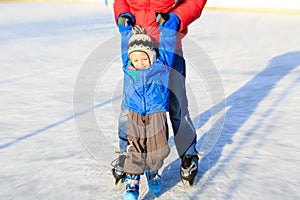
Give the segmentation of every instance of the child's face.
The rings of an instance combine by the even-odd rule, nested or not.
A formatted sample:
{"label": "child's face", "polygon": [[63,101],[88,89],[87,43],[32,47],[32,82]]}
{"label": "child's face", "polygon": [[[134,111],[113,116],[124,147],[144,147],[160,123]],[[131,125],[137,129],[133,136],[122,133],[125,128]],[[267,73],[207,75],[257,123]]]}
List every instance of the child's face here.
{"label": "child's face", "polygon": [[150,67],[150,61],[147,54],[145,52],[135,51],[137,52],[132,52],[129,57],[132,64],[135,68],[139,70],[144,69],[146,69]]}

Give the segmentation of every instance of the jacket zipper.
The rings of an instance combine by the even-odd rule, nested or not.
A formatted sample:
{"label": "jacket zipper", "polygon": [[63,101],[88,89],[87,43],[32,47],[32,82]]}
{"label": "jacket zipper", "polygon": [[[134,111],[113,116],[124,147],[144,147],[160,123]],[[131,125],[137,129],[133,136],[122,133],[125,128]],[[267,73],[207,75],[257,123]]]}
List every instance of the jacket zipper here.
{"label": "jacket zipper", "polygon": [[147,113],[146,110],[146,102],[145,93],[146,95],[145,86],[145,78],[146,80],[145,75],[147,73],[143,73],[142,76],[143,91],[143,96],[142,94],[143,102],[143,114],[145,115]]}

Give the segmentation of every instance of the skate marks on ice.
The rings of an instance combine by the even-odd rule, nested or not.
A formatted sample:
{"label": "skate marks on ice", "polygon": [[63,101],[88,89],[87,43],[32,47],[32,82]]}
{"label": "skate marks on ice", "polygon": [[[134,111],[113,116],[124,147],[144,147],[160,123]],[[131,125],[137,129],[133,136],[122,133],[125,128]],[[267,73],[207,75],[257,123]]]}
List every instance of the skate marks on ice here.
{"label": "skate marks on ice", "polygon": [[56,127],[69,121],[74,119],[75,118],[93,111],[94,110],[107,104],[119,99],[120,97],[103,102],[103,103],[96,104],[96,105],[92,107],[77,113],[73,113],[75,114],[71,116],[69,116],[63,119],[50,124],[46,126],[36,130],[30,133],[24,135],[11,141],[0,145],[0,149],[4,149],[9,147],[24,140],[28,139],[32,137],[47,131],[48,130],[52,128]]}
{"label": "skate marks on ice", "polygon": [[[198,199],[206,189],[214,180],[218,174],[224,170],[225,166],[220,165],[214,169],[222,154],[222,151],[226,144],[232,144],[232,138],[243,125],[256,109],[260,103],[265,99],[278,82],[291,73],[291,71],[300,65],[300,51],[296,51],[277,56],[272,59],[264,70],[258,74],[243,86],[224,100],[228,109],[223,117],[226,115],[224,127],[220,136],[216,144],[206,156],[202,160],[199,165],[199,172],[195,181],[195,185],[201,184],[200,189],[192,195],[192,199]],[[293,81],[278,98],[274,100],[272,106],[270,106],[256,122],[255,126],[249,130],[238,144],[235,144],[233,150],[227,154],[223,162],[227,162],[231,160],[243,145],[245,145],[262,125],[265,118],[269,117],[278,105],[286,96],[290,89],[300,83],[299,77]],[[222,109],[222,102],[220,103],[196,117],[204,124],[210,117],[214,115]],[[228,183],[230,187],[227,186],[228,192],[224,191],[225,199],[229,199],[232,198],[231,193],[237,187],[236,182],[238,181],[233,180],[232,183]],[[256,148],[253,149],[254,153],[261,144],[266,142],[267,133],[259,141]],[[203,137],[210,134],[214,127],[212,127]],[[212,169],[214,168],[207,177],[204,175]],[[238,180],[243,176],[242,171]],[[247,164],[245,164],[244,169],[247,168]],[[200,138],[198,142],[202,140],[204,138]],[[197,129],[202,128],[199,125]]]}

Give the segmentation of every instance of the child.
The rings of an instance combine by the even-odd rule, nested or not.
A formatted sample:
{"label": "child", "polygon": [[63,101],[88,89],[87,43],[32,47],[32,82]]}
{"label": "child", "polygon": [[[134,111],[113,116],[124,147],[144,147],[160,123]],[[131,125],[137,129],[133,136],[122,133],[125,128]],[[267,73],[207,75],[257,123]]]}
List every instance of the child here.
{"label": "child", "polygon": [[124,64],[123,68],[124,74],[123,108],[128,110],[128,140],[127,155],[125,159],[124,170],[126,177],[125,181],[126,189],[123,195],[125,199],[138,199],[140,174],[146,173],[149,189],[156,197],[160,190],[161,182],[158,170],[163,166],[163,161],[168,155],[170,151],[168,144],[168,130],[166,113],[169,108],[169,88],[168,90],[170,68],[173,64],[174,57],[174,53],[176,46],[176,32],[161,27],[160,42],[158,50],[158,56],[153,47],[153,42],[142,27],[134,26],[132,32],[126,31],[122,33],[122,59]]}

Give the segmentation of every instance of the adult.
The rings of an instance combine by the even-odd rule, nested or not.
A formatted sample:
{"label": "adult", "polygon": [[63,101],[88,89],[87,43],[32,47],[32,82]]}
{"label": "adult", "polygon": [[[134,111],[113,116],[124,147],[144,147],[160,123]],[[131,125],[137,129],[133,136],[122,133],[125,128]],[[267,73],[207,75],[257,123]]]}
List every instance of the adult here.
{"label": "adult", "polygon": [[[178,37],[173,69],[170,74],[170,100],[169,114],[173,130],[176,149],[181,159],[180,173],[183,180],[187,180],[191,184],[193,184],[194,179],[198,172],[198,158],[195,146],[197,141],[196,132],[189,115],[185,84],[186,70],[185,60],[183,55],[181,39],[186,35],[188,31],[187,26],[199,18],[207,0],[115,0],[114,5],[114,13],[115,19],[120,31],[126,31],[128,27],[135,25],[141,26],[146,29],[148,35],[158,44],[160,34],[158,24],[162,24],[167,28],[173,28],[179,24],[178,32],[182,34]],[[114,166],[113,172],[116,179],[124,177],[123,170],[126,149],[128,144],[127,135],[127,127],[128,111],[122,108],[119,119],[119,125],[118,130],[120,155],[118,161]]]}

